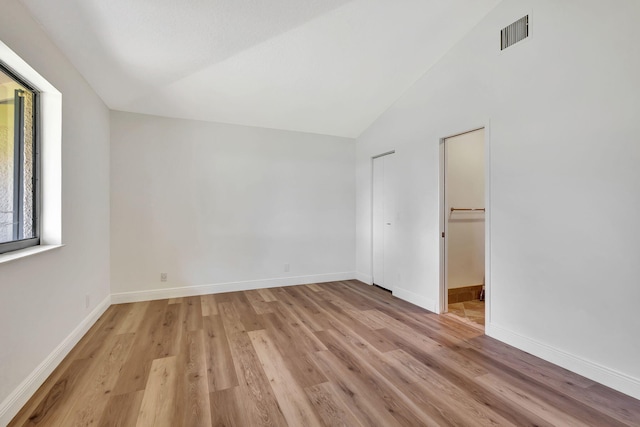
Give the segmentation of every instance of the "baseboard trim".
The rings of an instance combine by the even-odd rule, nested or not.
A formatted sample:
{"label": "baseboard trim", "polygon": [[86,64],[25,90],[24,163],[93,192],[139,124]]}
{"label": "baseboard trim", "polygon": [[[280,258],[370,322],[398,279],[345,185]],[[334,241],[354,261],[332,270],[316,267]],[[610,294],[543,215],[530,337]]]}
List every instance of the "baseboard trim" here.
{"label": "baseboard trim", "polygon": [[101,303],[97,305],[66,338],[33,370],[20,384],[0,405],[0,425],[7,425],[38,389],[60,363],[106,310],[111,304],[111,297],[107,296]]}
{"label": "baseboard trim", "polygon": [[113,304],[125,303],[192,296],[257,289],[286,286],[347,280],[351,280],[356,279],[356,272],[342,272],[340,273],[334,273],[315,275],[290,277],[234,282],[223,283],[193,286],[130,292],[112,294],[111,299]]}
{"label": "baseboard trim", "polygon": [[437,302],[414,293],[405,289],[395,287],[392,293],[395,297],[402,299],[432,312],[437,313]]}
{"label": "baseboard trim", "polygon": [[516,333],[494,324],[487,324],[485,328],[485,334],[505,343],[559,366],[609,387],[640,400],[640,379],[635,378],[593,362]]}
{"label": "baseboard trim", "polygon": [[366,284],[371,285],[373,284],[373,280],[372,276],[363,273],[357,272],[356,273],[356,279]]}

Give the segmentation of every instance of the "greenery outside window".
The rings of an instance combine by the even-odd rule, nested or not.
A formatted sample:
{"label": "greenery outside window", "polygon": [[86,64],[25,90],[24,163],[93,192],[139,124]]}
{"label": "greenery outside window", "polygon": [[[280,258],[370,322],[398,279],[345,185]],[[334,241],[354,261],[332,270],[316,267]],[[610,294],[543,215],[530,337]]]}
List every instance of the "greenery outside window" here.
{"label": "greenery outside window", "polygon": [[37,121],[38,99],[37,92],[0,63],[0,253],[21,249],[39,244],[39,207],[38,174],[39,167],[37,137]]}

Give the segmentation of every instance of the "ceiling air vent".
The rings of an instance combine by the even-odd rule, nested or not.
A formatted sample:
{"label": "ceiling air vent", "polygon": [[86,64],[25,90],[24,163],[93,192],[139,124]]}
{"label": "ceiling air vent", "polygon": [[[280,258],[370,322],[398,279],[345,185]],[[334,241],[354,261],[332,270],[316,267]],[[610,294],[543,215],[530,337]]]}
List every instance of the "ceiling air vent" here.
{"label": "ceiling air vent", "polygon": [[528,15],[513,23],[501,30],[501,51],[523,40],[529,36],[529,17]]}

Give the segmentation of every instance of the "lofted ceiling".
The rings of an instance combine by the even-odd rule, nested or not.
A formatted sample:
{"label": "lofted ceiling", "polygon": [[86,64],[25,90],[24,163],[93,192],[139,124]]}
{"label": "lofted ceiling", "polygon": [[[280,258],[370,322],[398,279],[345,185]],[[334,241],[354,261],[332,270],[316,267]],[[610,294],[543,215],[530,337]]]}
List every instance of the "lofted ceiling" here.
{"label": "lofted ceiling", "polygon": [[165,116],[350,137],[357,137],[405,91],[501,0],[99,0],[21,0],[110,109]]}

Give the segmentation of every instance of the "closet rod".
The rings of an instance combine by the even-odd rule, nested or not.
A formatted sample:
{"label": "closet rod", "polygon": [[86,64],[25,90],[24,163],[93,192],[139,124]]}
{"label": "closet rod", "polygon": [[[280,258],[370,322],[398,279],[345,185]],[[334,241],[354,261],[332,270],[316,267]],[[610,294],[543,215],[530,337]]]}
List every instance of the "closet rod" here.
{"label": "closet rod", "polygon": [[457,208],[451,207],[451,212],[458,211],[485,211],[485,208]]}

